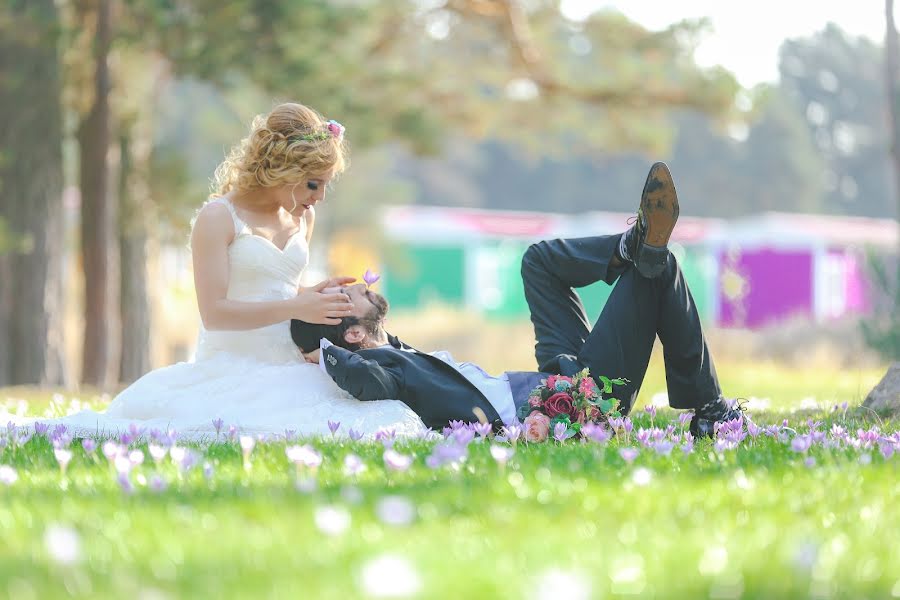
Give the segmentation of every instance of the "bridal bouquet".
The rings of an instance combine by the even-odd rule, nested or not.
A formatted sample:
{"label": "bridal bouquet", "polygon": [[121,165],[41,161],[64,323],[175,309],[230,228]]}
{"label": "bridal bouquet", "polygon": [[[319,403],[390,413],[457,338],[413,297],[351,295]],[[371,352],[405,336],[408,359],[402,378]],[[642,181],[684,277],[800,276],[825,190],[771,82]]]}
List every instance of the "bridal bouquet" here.
{"label": "bridal bouquet", "polygon": [[625,379],[611,379],[599,375],[600,388],[591,376],[587,368],[572,376],[551,375],[532,391],[527,402],[520,407],[518,417],[523,420],[526,442],[544,442],[551,434],[557,439],[566,439],[580,434],[582,427],[588,423],[604,423],[611,417],[621,416],[618,411],[619,400],[611,397],[614,387],[628,383]]}

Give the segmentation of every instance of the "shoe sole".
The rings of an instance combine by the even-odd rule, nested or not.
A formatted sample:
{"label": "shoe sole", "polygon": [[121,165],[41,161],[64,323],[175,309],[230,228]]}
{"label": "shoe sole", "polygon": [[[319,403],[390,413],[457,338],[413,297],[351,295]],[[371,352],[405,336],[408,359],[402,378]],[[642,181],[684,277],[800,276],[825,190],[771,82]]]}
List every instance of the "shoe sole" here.
{"label": "shoe sole", "polygon": [[666,247],[679,215],[680,210],[673,180],[666,163],[658,162],[652,165],[647,177],[641,198],[641,207],[647,227],[644,243],[650,246],[661,247]]}

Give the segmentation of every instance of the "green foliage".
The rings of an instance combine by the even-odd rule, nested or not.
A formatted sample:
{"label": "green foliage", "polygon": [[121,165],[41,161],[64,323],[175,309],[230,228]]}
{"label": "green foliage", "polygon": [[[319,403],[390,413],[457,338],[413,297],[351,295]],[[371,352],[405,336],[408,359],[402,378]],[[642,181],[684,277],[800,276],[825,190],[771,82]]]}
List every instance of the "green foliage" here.
{"label": "green foliage", "polygon": [[[872,314],[860,320],[860,326],[866,343],[886,360],[891,361],[900,360],[900,261],[896,256],[887,259],[870,252],[866,257],[873,286],[873,296],[874,302]],[[897,265],[897,270],[892,274],[889,266],[893,263]]]}

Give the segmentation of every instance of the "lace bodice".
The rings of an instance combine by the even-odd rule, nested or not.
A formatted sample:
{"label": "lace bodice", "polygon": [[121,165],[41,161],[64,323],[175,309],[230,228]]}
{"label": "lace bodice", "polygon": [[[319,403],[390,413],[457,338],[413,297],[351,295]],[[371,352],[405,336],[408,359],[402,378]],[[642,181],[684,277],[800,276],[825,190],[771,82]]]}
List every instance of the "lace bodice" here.
{"label": "lace bodice", "polygon": [[[229,267],[228,299],[252,302],[282,300],[296,296],[301,277],[309,259],[305,219],[301,221],[300,229],[288,239],[283,249],[279,249],[272,241],[252,233],[251,228],[238,216],[232,203],[224,197],[210,201],[225,205],[231,214],[235,228],[235,236],[228,249]],[[226,352],[239,355],[249,355],[255,359],[276,364],[303,360],[290,337],[289,320],[263,328],[240,331],[206,330],[201,326],[197,349],[197,359],[215,352]]]}

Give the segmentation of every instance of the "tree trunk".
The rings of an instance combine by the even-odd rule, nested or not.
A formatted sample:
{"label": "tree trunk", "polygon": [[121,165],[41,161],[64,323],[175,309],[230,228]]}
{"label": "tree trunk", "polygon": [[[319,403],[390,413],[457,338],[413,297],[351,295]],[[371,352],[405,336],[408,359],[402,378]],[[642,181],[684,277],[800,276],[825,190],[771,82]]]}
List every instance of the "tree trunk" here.
{"label": "tree trunk", "polygon": [[118,381],[129,384],[151,369],[151,304],[148,286],[149,233],[155,225],[155,213],[149,196],[148,183],[151,142],[135,126],[133,130],[139,138],[134,140],[125,135],[121,137],[120,183],[119,188],[120,210],[119,243],[120,250],[121,314],[121,357]]}
{"label": "tree trunk", "polygon": [[108,186],[109,170],[107,159],[110,133],[110,110],[109,103],[110,81],[108,61],[111,34],[110,17],[110,0],[98,0],[96,9],[94,97],[91,108],[79,127],[78,136],[80,155],[81,217],[81,242],[85,289],[85,315],[81,382],[101,387],[105,385],[109,358],[109,298],[110,292],[108,252],[112,245],[112,221]]}
{"label": "tree trunk", "polygon": [[0,365],[0,385],[23,384],[60,384],[65,382],[62,336],[62,293],[61,280],[63,239],[62,188],[62,136],[61,89],[56,41],[59,27],[59,18],[54,0],[17,0],[6,4],[0,11],[0,106],[5,111],[0,121],[0,217],[7,231],[6,240],[0,240]]}
{"label": "tree trunk", "polygon": [[885,59],[885,78],[891,137],[891,151],[895,185],[895,200],[897,204],[897,218],[900,219],[900,80],[900,47],[898,47],[898,34],[893,15],[894,0],[886,0],[885,4],[886,14]]}

